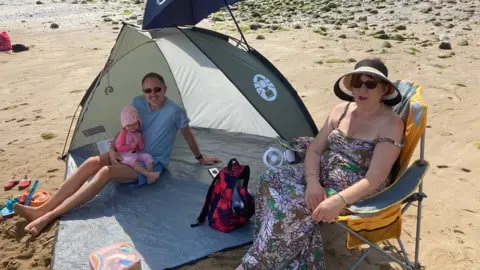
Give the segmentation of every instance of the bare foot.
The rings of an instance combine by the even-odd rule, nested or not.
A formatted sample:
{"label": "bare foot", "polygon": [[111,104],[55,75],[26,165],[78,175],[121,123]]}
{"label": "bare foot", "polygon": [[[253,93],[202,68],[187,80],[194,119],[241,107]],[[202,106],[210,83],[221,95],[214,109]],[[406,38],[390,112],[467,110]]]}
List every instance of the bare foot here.
{"label": "bare foot", "polygon": [[158,172],[148,172],[146,175],[146,177],[152,180],[157,179],[159,177],[160,173]]}
{"label": "bare foot", "polygon": [[14,209],[15,213],[24,218],[28,221],[30,222],[35,220],[43,215],[44,213],[41,212],[35,207],[26,206],[18,203],[14,205]]}
{"label": "bare foot", "polygon": [[50,222],[49,216],[43,215],[27,225],[24,229],[27,232],[34,236],[38,236],[43,230]]}

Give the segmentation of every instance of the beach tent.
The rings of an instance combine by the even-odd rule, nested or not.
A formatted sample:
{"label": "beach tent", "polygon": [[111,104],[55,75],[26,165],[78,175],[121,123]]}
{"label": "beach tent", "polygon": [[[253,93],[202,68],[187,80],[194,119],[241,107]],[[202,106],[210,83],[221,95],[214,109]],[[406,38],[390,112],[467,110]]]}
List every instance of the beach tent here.
{"label": "beach tent", "polygon": [[314,135],[317,131],[315,124],[299,96],[281,73],[264,57],[252,48],[248,49],[233,45],[238,41],[228,36],[212,31],[195,27],[187,28],[179,28],[175,27],[149,31],[139,29],[134,26],[125,24],[121,31],[104,68],[88,90],[80,104],[82,108],[77,125],[71,139],[70,151],[113,137],[120,130],[119,115],[121,108],[129,104],[134,96],[141,95],[141,78],[150,71],[159,72],[165,79],[168,87],[167,96],[178,104],[184,107],[191,121],[191,127],[212,130],[220,130],[230,133],[242,133],[257,136],[274,138],[278,136],[285,138]]}
{"label": "beach tent", "polygon": [[[164,77],[168,88],[167,97],[185,108],[202,154],[210,156],[219,156],[224,163],[215,166],[222,169],[232,157],[240,163],[249,165],[251,169],[249,189],[253,194],[259,176],[266,168],[262,160],[265,151],[269,146],[278,145],[276,137],[316,136],[318,129],[297,93],[282,74],[260,53],[237,39],[212,31],[195,27],[171,27],[154,30],[144,30],[128,24],[124,24],[107,60],[106,64],[87,90],[79,105],[78,121],[67,139],[63,156],[66,161],[66,178],[88,158],[108,150],[108,143],[120,129],[120,110],[131,103],[133,97],[141,95],[141,79],[148,72],[157,72]],[[211,178],[206,167],[198,164],[183,138],[179,133],[174,147],[169,165],[155,185],[134,189],[119,185],[110,185],[91,201],[61,218],[60,225],[64,228],[57,232],[53,264],[53,269],[78,269],[86,266],[88,254],[94,250],[115,241],[124,241],[133,245],[143,256],[144,269],[160,269],[172,267],[198,259],[218,251],[250,243],[253,236],[253,225],[229,234],[222,233],[205,226],[191,228],[190,224],[195,223],[202,206]],[[74,245],[78,247],[73,250],[64,247]]]}

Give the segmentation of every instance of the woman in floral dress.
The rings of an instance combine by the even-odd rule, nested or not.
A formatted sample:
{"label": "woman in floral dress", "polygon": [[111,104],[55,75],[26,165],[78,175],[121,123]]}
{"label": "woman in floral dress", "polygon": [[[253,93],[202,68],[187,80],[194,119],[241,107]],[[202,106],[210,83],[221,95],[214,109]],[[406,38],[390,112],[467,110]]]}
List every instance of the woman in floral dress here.
{"label": "woman in floral dress", "polygon": [[[319,222],[333,222],[346,206],[373,194],[381,190],[389,184],[389,173],[400,152],[404,128],[402,120],[390,107],[402,101],[400,93],[387,77],[388,71],[385,65],[378,59],[365,59],[356,64],[355,70],[340,77],[335,84],[334,92],[341,99],[347,101],[334,107],[318,134],[308,146],[304,163],[300,165],[294,165],[268,170],[262,174],[256,198],[256,229],[253,243],[237,269],[326,269]],[[334,189],[335,194],[327,197],[325,189]]]}

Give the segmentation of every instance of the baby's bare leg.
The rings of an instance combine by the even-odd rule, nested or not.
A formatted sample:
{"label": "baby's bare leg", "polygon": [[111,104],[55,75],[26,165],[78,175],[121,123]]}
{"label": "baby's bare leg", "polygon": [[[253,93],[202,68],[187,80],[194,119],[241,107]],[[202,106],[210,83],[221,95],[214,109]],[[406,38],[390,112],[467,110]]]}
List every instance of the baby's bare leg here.
{"label": "baby's bare leg", "polygon": [[154,171],[153,170],[153,162],[151,162],[147,164],[147,170],[150,172]]}
{"label": "baby's bare leg", "polygon": [[146,169],[137,161],[135,161],[132,166],[135,170],[136,171],[146,176],[147,178],[148,176],[151,171],[150,171]]}

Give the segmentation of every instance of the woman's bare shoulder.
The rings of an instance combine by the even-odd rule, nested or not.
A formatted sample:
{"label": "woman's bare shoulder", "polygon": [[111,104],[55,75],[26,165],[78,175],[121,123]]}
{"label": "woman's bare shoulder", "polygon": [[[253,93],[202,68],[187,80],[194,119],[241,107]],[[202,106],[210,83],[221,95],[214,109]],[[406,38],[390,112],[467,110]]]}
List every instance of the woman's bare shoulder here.
{"label": "woman's bare shoulder", "polygon": [[339,120],[341,116],[344,112],[349,102],[342,102],[333,106],[329,114],[329,117],[333,124],[337,125],[336,124]]}
{"label": "woman's bare shoulder", "polygon": [[400,134],[403,133],[404,125],[402,118],[395,112],[392,110],[387,110],[384,115],[383,113],[381,124],[382,124],[381,131],[381,136],[392,136],[396,137]]}

